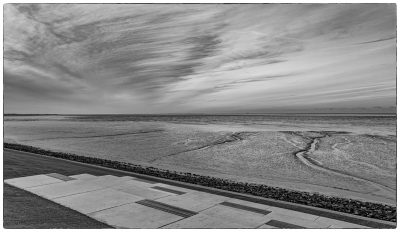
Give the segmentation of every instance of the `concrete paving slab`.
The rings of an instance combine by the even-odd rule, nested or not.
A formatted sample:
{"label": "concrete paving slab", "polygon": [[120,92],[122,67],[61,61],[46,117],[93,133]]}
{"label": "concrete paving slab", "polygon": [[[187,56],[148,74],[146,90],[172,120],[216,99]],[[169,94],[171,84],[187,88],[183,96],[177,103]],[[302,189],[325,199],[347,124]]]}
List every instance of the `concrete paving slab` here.
{"label": "concrete paving slab", "polygon": [[145,206],[133,203],[121,206],[104,210],[89,214],[91,217],[117,228],[136,228],[140,229],[153,228],[158,228],[163,226],[177,221],[182,219],[182,217],[162,211]]}
{"label": "concrete paving slab", "polygon": [[52,184],[50,185],[40,186],[27,189],[29,191],[35,194],[43,197],[48,199],[52,199],[65,196],[97,190],[105,188],[94,183],[91,183],[87,181],[75,180],[77,181],[72,181]]}
{"label": "concrete paving slab", "polygon": [[158,190],[165,192],[172,193],[175,195],[181,195],[187,193],[187,192],[180,191],[173,189],[165,187],[158,186],[154,186],[150,188]]}
{"label": "concrete paving slab", "polygon": [[174,194],[153,189],[147,187],[139,186],[136,183],[138,182],[128,181],[127,181],[123,183],[123,184],[111,187],[112,188],[119,191],[131,194],[142,197],[146,199],[153,199],[151,200],[157,199],[168,196],[174,195]]}
{"label": "concrete paving slab", "polygon": [[119,185],[131,180],[132,180],[132,178],[128,176],[120,177],[118,177],[110,175],[105,175],[107,176],[100,176],[95,179],[88,181],[91,183],[93,183],[99,186],[105,187],[109,187]]}
{"label": "concrete paving slab", "polygon": [[82,213],[86,214],[126,204],[141,200],[144,199],[143,198],[126,193],[122,192],[112,189],[103,189],[101,190],[78,194],[65,197],[54,199],[54,201],[62,205],[75,210]]}
{"label": "concrete paving slab", "polygon": [[123,176],[118,178],[121,180],[123,180],[130,181],[128,180],[132,180],[136,179],[130,176]]}
{"label": "concrete paving slab", "polygon": [[320,229],[323,228],[327,228],[331,225],[323,222],[318,222],[297,217],[289,215],[284,215],[273,211],[273,212],[269,214],[264,218],[269,219],[267,222],[268,225],[268,221],[272,220],[279,221],[295,225],[300,227],[309,228],[316,228]]}
{"label": "concrete paving slab", "polygon": [[41,186],[51,184],[64,182],[65,181],[56,178],[45,175],[36,175],[34,176],[22,177],[18,178],[8,179],[4,181],[6,183],[19,188],[25,189],[31,187]]}
{"label": "concrete paving slab", "polygon": [[281,208],[275,207],[270,206],[269,209],[270,210],[276,213],[277,213],[290,216],[297,218],[302,218],[300,219],[308,220],[312,221],[318,218],[319,216],[317,215],[309,214],[292,210],[285,209]]}
{"label": "concrete paving slab", "polygon": [[263,225],[257,228],[258,229],[278,229],[280,228],[272,226],[265,224],[263,224]]}
{"label": "concrete paving slab", "polygon": [[138,178],[136,177],[132,177],[132,178],[141,182],[152,184],[158,184],[159,182],[149,180],[145,179]]}
{"label": "concrete paving slab", "polygon": [[331,226],[328,228],[370,228],[368,227],[352,223],[341,221],[329,218],[324,217],[320,217],[315,220],[316,223],[321,223],[328,224]]}
{"label": "concrete paving slab", "polygon": [[130,176],[122,176],[122,178],[127,178],[125,179],[133,180],[137,179],[137,178]]}
{"label": "concrete paving slab", "polygon": [[144,182],[139,180],[135,178],[131,178],[133,179],[129,179],[129,181],[130,183],[135,185],[139,187],[149,188],[156,185],[157,184],[153,184],[148,182]]}
{"label": "concrete paving slab", "polygon": [[229,202],[244,205],[251,207],[252,207],[265,210],[271,211],[271,206],[263,204],[256,203],[233,198],[230,198],[226,201]]}
{"label": "concrete paving slab", "polygon": [[167,228],[260,228],[264,229],[273,228],[369,228],[364,226],[324,217],[247,201],[222,196],[165,184],[144,181],[130,176],[117,177],[109,175],[97,177],[89,174],[82,174],[69,177],[55,173],[32,176],[5,180],[4,182],[26,190],[78,211],[113,226],[120,228],[156,228],[160,227]]}
{"label": "concrete paving slab", "polygon": [[87,180],[96,178],[98,177],[90,174],[80,174],[78,175],[73,175],[69,176],[75,179],[82,180]]}
{"label": "concrete paving slab", "polygon": [[158,183],[153,186],[155,186],[166,187],[164,188],[172,189],[178,191],[187,193],[194,192],[198,192],[198,191],[186,188],[184,188],[176,186],[166,184],[162,183]]}
{"label": "concrete paving slab", "polygon": [[219,218],[212,217],[201,213],[198,214],[193,216],[170,224],[166,226],[165,226],[161,228],[176,229],[230,229],[228,228],[234,229],[245,228],[247,228],[243,225],[228,221],[223,221]]}
{"label": "concrete paving slab", "polygon": [[229,222],[239,224],[246,228],[256,228],[265,223],[269,220],[266,219],[264,214],[257,213],[249,211],[230,207],[223,205],[218,204],[218,205],[212,207],[200,212],[202,214],[208,215],[208,216],[220,219],[220,221]]}
{"label": "concrete paving slab", "polygon": [[29,188],[29,191],[45,198],[50,199],[81,193],[93,191],[106,188],[126,182],[128,180],[113,176],[101,176],[94,179],[84,180],[74,180],[66,182],[62,181],[61,183],[57,183],[49,185],[41,186],[37,187]]}
{"label": "concrete paving slab", "polygon": [[227,200],[227,198],[222,196],[200,192],[192,192],[182,195],[170,196],[159,199],[157,201],[178,207],[197,212],[199,212],[203,210],[211,207],[226,200]]}

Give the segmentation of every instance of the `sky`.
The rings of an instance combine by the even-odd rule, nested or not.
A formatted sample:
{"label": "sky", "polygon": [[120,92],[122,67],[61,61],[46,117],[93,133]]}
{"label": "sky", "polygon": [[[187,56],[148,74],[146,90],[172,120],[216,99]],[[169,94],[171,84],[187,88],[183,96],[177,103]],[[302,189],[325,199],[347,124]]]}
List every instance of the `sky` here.
{"label": "sky", "polygon": [[330,109],[346,112],[358,109],[377,111],[396,107],[396,4],[142,4],[5,4],[4,9],[4,113],[114,114],[182,113],[255,112],[289,112],[296,111],[325,112]]}

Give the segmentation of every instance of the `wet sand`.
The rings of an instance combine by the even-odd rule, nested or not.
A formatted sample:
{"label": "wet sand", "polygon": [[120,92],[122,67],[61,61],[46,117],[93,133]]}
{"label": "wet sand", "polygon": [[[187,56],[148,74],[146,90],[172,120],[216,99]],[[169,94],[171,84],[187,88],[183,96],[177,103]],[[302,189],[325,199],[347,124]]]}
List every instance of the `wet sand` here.
{"label": "wet sand", "polygon": [[40,147],[46,149],[115,160],[174,170],[221,177],[239,181],[265,184],[297,190],[323,193],[329,195],[395,204],[396,174],[396,139],[392,121],[386,119],[380,120],[374,118],[358,122],[351,119],[347,125],[340,122],[321,119],[315,123],[311,120],[299,120],[295,123],[285,120],[267,120],[255,123],[251,120],[244,122],[221,121],[183,122],[164,120],[143,121],[117,120],[75,120],[56,117],[51,119],[44,119],[5,120],[5,141]]}

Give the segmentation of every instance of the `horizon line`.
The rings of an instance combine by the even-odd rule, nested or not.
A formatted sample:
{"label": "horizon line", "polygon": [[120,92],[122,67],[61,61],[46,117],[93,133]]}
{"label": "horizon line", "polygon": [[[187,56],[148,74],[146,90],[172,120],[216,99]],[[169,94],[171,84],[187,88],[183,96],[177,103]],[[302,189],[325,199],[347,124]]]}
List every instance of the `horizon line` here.
{"label": "horizon line", "polygon": [[123,114],[119,113],[98,113],[94,114],[78,113],[75,114],[71,113],[62,114],[56,113],[4,113],[3,116],[34,116],[47,115],[62,116],[64,115],[69,116],[80,115],[85,116],[98,115],[102,115],[106,116],[111,115],[126,115],[147,116],[152,116],[175,115],[183,115],[181,116],[187,115],[210,116],[219,116],[217,115],[226,116],[230,116],[253,115],[397,115],[397,112],[393,113],[378,113],[374,112],[368,113],[349,113],[351,112],[333,113],[329,112],[325,113],[318,113],[312,112],[308,113],[286,112],[282,112],[280,113],[147,113],[143,114],[137,113],[127,113]]}

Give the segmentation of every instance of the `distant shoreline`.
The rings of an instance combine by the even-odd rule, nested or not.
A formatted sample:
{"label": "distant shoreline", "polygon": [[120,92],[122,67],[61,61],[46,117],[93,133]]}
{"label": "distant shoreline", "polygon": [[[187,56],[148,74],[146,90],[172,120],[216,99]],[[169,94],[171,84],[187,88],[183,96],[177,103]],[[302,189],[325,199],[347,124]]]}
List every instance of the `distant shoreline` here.
{"label": "distant shoreline", "polygon": [[179,116],[183,117],[188,116],[359,116],[380,117],[395,117],[398,115],[395,113],[381,113],[383,114],[375,113],[260,113],[238,114],[20,114],[8,113],[3,116],[134,116],[147,117],[145,116],[154,117],[175,116]]}

